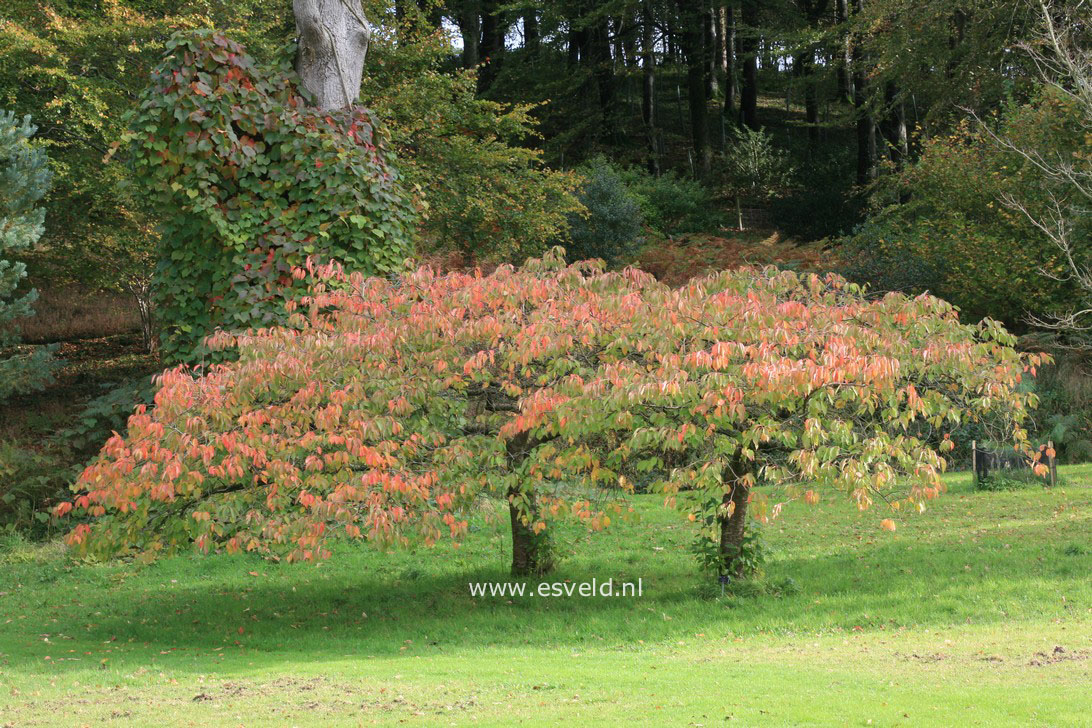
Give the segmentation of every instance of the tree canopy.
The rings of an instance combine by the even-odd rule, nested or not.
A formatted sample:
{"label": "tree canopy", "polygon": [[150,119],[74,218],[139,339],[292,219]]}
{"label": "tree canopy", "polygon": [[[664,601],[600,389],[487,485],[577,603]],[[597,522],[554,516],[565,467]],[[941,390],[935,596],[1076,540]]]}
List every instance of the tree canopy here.
{"label": "tree canopy", "polygon": [[461,536],[477,496],[494,493],[509,500],[516,573],[546,568],[541,537],[551,517],[567,512],[601,528],[623,509],[615,500],[645,476],[665,495],[694,494],[706,526],[718,528],[722,569],[732,569],[749,507],[762,519],[778,514],[777,498],[809,497],[825,487],[842,493],[864,509],[876,499],[917,507],[938,493],[950,429],[971,418],[991,423],[1000,437],[1025,448],[1024,417],[1035,396],[1019,390],[1019,381],[1042,360],[1012,350],[1012,337],[994,322],[961,325],[951,306],[930,296],[869,298],[845,280],[766,269],[724,272],[672,291],[640,271],[604,272],[595,264],[566,265],[557,251],[518,269],[506,266],[493,273],[438,273],[426,267],[391,281],[313,265],[294,274],[313,283],[312,294],[294,312],[289,326],[213,336],[209,345],[237,348],[238,358],[197,377],[181,368],[164,373],[154,407],[131,418],[127,437],[115,435],[79,480],[85,493],[56,511],[90,514],[68,537],[69,543],[95,555],[136,552],[152,557],[192,545],[204,550],[250,550],[294,560],[328,557],[327,539],[336,536],[391,542]]}

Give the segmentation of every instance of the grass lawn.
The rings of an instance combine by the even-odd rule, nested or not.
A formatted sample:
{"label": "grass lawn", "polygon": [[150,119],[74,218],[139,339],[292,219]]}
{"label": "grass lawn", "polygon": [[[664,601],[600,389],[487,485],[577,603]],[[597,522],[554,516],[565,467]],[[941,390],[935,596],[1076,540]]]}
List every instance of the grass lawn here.
{"label": "grass lawn", "polygon": [[72,562],[57,544],[0,550],[0,726],[74,725],[613,725],[1092,725],[1092,465],[1061,469],[1066,483],[1053,491],[972,492],[966,474],[949,477],[950,491],[922,514],[901,517],[895,534],[879,529],[880,510],[860,514],[846,502],[790,505],[766,531],[770,553],[764,587],[724,597],[694,565],[690,525],[680,512],[663,510],[653,495],[634,499],[640,522],[622,522],[592,536],[569,526],[564,538],[571,553],[550,580],[642,580],[642,597],[471,598],[468,581],[507,580],[506,521],[480,524],[463,546],[380,553],[366,546],[344,546],[323,565],[280,565],[245,557],[178,557],[147,567],[134,564],[84,565]]}

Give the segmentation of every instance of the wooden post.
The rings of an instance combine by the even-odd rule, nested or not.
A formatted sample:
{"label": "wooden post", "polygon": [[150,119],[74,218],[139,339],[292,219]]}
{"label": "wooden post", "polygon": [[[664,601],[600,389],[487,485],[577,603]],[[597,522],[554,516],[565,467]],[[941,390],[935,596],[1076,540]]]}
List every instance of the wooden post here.
{"label": "wooden post", "polygon": [[1054,446],[1052,441],[1048,441],[1047,445],[1049,462],[1048,464],[1049,470],[1049,476],[1050,486],[1055,487],[1057,479],[1056,470],[1056,459],[1055,455],[1049,454],[1054,452]]}
{"label": "wooden post", "polygon": [[978,481],[977,458],[977,445],[976,440],[972,440],[972,483],[976,485]]}

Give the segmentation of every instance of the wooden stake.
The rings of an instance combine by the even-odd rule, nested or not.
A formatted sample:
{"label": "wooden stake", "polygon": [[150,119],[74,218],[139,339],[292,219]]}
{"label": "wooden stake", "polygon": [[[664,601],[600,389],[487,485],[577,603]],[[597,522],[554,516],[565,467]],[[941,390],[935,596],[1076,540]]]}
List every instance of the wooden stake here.
{"label": "wooden stake", "polygon": [[[1049,475],[1050,487],[1055,487],[1057,478],[1056,471],[1056,460],[1055,456],[1048,453],[1049,463],[1048,462],[1049,470]],[[1050,451],[1054,451],[1054,446],[1052,441],[1048,441],[1047,446]]]}
{"label": "wooden stake", "polygon": [[976,440],[972,440],[972,482],[976,485],[978,481],[977,468],[977,447]]}

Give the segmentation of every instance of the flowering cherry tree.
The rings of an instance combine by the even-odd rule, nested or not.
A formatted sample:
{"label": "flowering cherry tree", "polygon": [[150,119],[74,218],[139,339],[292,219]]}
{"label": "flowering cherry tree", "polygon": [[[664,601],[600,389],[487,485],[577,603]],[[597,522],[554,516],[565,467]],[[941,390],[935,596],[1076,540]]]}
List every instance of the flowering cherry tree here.
{"label": "flowering cherry tree", "polygon": [[952,307],[932,297],[870,299],[844,280],[769,270],[723,272],[674,291],[638,270],[605,273],[598,262],[565,266],[562,250],[518,268],[502,267],[490,275],[417,270],[394,280],[345,275],[334,265],[296,271],[313,289],[283,327],[211,336],[210,346],[235,348],[238,358],[195,376],[182,367],[163,373],[154,408],[133,415],[127,437],[113,436],[79,480],[77,497],[56,510],[91,515],[68,535],[69,543],[88,553],[157,555],[191,545],[203,550],[251,551],[291,560],[326,558],[331,536],[390,543],[463,537],[470,512],[482,497],[501,497],[508,503],[513,537],[513,573],[540,573],[551,567],[546,523],[567,514],[598,530],[624,509],[620,497],[641,477],[671,498],[681,491],[697,496],[705,529],[716,531],[720,569],[736,570],[747,517],[775,517],[779,498],[815,500],[822,489],[842,491],[864,509],[880,497],[895,507],[921,504],[938,493],[948,429],[971,418],[991,424],[1018,448],[1027,440],[1020,424],[1034,396],[1018,391],[1019,378],[1040,359],[1014,352],[1011,337],[997,324],[961,325]]}

